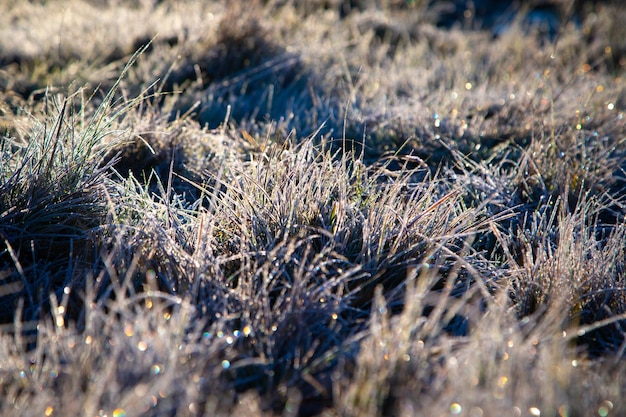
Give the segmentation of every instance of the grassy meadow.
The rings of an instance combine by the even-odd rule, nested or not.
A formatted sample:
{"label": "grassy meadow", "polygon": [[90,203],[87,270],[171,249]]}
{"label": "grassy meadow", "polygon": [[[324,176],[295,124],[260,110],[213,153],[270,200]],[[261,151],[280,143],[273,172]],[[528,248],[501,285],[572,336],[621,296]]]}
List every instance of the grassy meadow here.
{"label": "grassy meadow", "polygon": [[619,1],[538,1],[491,11],[491,1],[317,0],[185,1],[163,0],[13,0],[0,4],[0,416],[467,416],[626,416],[626,133],[626,7]]}

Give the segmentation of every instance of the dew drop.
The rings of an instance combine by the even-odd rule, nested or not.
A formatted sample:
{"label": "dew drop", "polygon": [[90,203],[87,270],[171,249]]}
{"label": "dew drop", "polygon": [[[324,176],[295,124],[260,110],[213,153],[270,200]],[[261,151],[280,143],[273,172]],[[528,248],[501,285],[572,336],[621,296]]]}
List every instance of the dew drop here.
{"label": "dew drop", "polygon": [[461,413],[462,411],[462,406],[458,403],[452,403],[450,407],[450,411],[453,415],[457,415]]}
{"label": "dew drop", "polygon": [[479,407],[472,407],[469,413],[470,417],[482,417],[483,415],[483,410]]}
{"label": "dew drop", "polygon": [[598,415],[601,417],[605,417],[609,415],[609,413],[613,408],[613,403],[610,401],[606,400],[602,402],[602,403],[598,409]]}
{"label": "dew drop", "polygon": [[116,408],[113,412],[113,417],[126,417],[127,415],[125,410],[121,408]]}

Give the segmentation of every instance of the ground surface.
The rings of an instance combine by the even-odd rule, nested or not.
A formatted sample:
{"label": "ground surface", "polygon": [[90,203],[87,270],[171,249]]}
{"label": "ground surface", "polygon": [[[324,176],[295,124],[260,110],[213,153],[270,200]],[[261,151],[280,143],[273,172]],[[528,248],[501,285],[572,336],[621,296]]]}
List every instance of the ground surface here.
{"label": "ground surface", "polygon": [[618,416],[626,414],[623,355],[626,349],[625,237],[626,97],[626,8],[618,2],[495,2],[288,0],[238,2],[98,0],[3,2],[0,9],[0,410],[2,416],[81,415],[85,416],[314,415],[337,416]]}

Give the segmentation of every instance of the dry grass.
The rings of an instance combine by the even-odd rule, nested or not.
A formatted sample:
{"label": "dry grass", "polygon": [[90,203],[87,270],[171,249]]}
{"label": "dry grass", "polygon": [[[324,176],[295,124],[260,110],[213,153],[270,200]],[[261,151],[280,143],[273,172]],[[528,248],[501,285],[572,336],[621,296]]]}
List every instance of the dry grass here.
{"label": "dry grass", "polygon": [[[170,416],[273,415],[376,416],[623,415],[626,310],[624,172],[626,165],[626,46],[619,3],[554,3],[496,28],[478,7],[452,27],[440,3],[387,1],[257,1],[251,2],[77,1],[17,2],[0,7],[0,385],[2,415]],[[556,33],[542,16],[560,17]]]}

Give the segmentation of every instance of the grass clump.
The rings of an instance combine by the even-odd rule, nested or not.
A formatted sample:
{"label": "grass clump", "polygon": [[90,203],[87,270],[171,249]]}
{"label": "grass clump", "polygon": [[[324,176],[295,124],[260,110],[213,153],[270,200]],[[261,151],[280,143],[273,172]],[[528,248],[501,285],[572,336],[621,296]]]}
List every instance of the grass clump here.
{"label": "grass clump", "polygon": [[[128,2],[97,4],[101,21],[90,18],[96,7],[76,0],[62,10],[56,2],[6,6],[1,18],[23,43],[10,43],[0,35],[0,312],[0,414],[5,415],[323,415],[327,416],[446,415],[623,415],[624,309],[624,76],[616,4],[546,4],[548,31],[528,23],[543,19],[536,9],[521,10],[496,28],[497,17],[456,1],[465,19],[454,24],[436,2],[253,2],[245,5],[216,2]],[[82,35],[81,43],[63,35],[51,50],[56,22],[65,22]],[[115,36],[103,36],[99,22],[113,22]]]}
{"label": "grass clump", "polygon": [[3,306],[3,322],[12,321],[17,304],[17,294],[26,295],[27,306],[23,313],[26,320],[38,319],[44,313],[42,302],[52,292],[61,291],[74,281],[74,268],[82,268],[78,265],[91,256],[93,251],[90,247],[90,232],[105,222],[106,212],[101,185],[107,168],[94,168],[99,153],[95,148],[101,139],[100,133],[87,126],[79,132],[81,122],[69,107],[72,98],[55,101],[51,98],[51,105],[55,114],[34,125],[26,144],[3,142],[2,181],[0,188],[2,192],[1,208],[2,212],[1,232],[4,246],[2,263],[5,267],[5,279],[8,285],[18,291]]}

